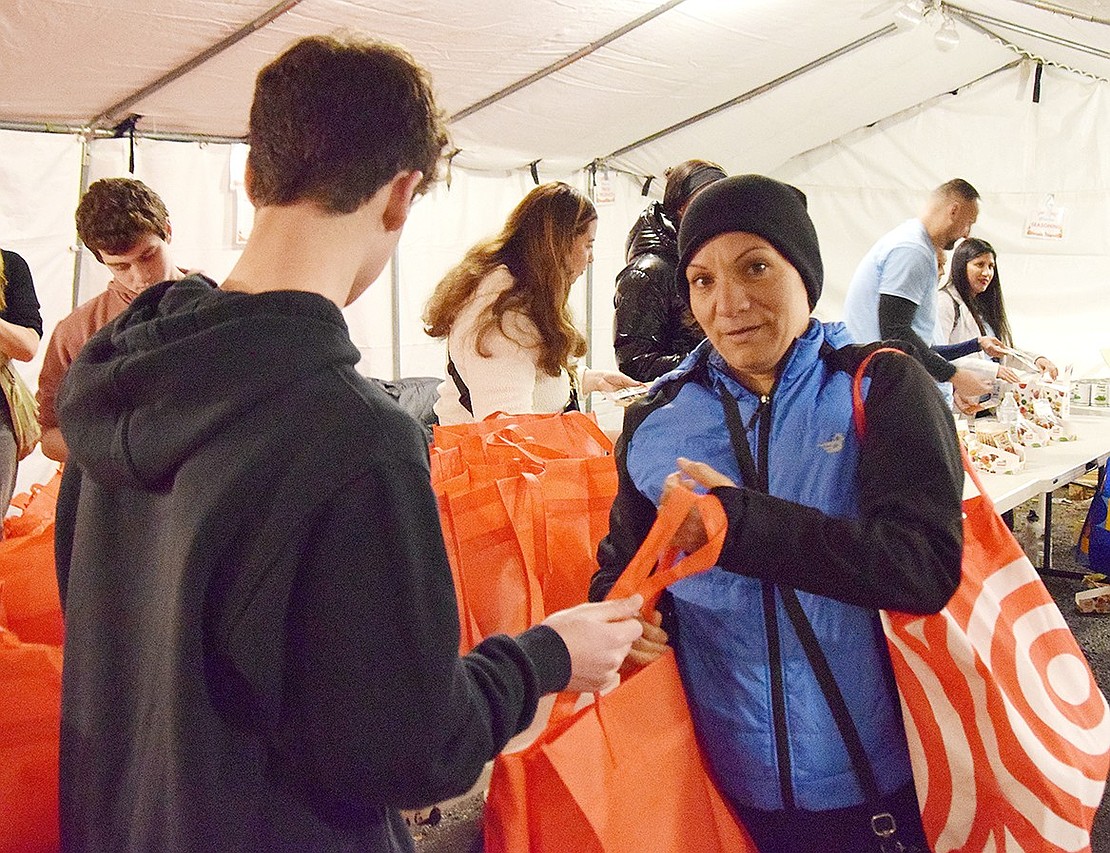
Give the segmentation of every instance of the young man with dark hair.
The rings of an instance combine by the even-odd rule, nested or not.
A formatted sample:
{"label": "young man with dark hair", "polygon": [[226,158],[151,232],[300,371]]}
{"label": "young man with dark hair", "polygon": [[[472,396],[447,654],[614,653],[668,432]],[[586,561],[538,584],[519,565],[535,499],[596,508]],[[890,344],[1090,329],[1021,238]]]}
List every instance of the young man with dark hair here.
{"label": "young man with dark hair", "polygon": [[349,35],[302,39],[260,72],[252,110],[246,187],[259,209],[243,256],[220,287],[198,275],[152,287],[90,341],[69,371],[60,399],[61,424],[71,450],[58,503],[57,563],[67,622],[62,706],[61,827],[66,850],[413,850],[413,842],[397,809],[431,803],[464,792],[507,740],[530,723],[541,694],[562,689],[596,690],[611,682],[640,628],[637,597],[559,612],[518,637],[495,636],[459,658],[457,611],[420,427],[378,388],[361,378],[341,311],[378,277],[397,244],[415,194],[434,177],[445,137],[426,73],[399,48]]}
{"label": "young man with dark hair", "polygon": [[112,278],[105,291],[83,303],[58,323],[51,334],[39,376],[37,396],[42,450],[50,459],[66,462],[67,449],[59,428],[55,406],[58,389],[70,365],[91,336],[121,313],[137,295],[151,285],[164,281],[181,279],[186,272],[174,266],[170,248],[172,229],[165,204],[156,192],[139,180],[127,178],[109,178],[94,182],[82,197],[75,214],[78,236],[95,257],[111,271]]}

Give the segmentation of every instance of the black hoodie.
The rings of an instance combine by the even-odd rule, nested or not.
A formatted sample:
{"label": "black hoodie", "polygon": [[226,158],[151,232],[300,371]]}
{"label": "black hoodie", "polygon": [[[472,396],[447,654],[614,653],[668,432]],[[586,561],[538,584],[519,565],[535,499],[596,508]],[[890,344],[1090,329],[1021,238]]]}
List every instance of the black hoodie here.
{"label": "black hoodie", "polygon": [[643,382],[649,382],[675,368],[705,336],[693,319],[676,283],[678,257],[676,227],[658,202],[654,202],[639,216],[626,241],[626,267],[617,275],[615,292],[614,343],[618,368],[627,375]]}
{"label": "black hoodie", "polygon": [[145,291],[116,321],[95,335],[68,371],[59,399],[60,422],[69,450],[57,515],[57,566],[66,619],[61,758],[61,834],[66,850],[409,850],[413,842],[395,808],[427,804],[464,791],[503,744],[531,721],[539,694],[566,686],[570,659],[556,633],[541,626],[516,639],[494,637],[459,659],[456,604],[429,479],[426,444],[419,426],[353,368],[359,357],[336,305],[308,292],[228,293],[199,276]]}

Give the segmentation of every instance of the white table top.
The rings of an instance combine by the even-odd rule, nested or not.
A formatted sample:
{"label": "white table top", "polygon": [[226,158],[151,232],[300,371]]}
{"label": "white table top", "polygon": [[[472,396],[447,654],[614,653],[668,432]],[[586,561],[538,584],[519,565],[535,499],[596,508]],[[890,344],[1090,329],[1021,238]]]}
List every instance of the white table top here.
{"label": "white table top", "polygon": [[[1026,448],[1026,465],[1023,471],[1013,474],[994,474],[978,473],[984,488],[993,501],[998,512],[1004,512],[1039,494],[1050,492],[1080,477],[1087,471],[1104,464],[1110,456],[1110,416],[1098,415],[1073,415],[1071,422],[1078,436],[1075,442],[1056,442],[1042,448]],[[976,493],[969,479],[965,483],[965,498]]]}

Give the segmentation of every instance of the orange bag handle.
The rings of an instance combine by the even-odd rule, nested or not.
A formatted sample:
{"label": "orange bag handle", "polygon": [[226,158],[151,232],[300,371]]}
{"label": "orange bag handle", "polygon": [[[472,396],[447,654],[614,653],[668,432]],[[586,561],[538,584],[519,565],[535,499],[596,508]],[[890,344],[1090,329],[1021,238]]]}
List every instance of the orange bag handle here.
{"label": "orange bag handle", "polygon": [[[571,411],[541,417],[531,416],[522,416],[520,421],[507,424],[497,432],[507,432],[524,440],[531,440],[526,431],[527,424],[540,420],[547,420],[558,418],[564,422],[564,428],[571,428],[579,430],[587,434],[607,452],[611,452],[613,444],[612,440],[600,427],[594,418],[580,411]],[[510,420],[514,417],[499,413],[495,413],[484,420],[490,420],[500,418]]]}
{"label": "orange bag handle", "polygon": [[[684,488],[674,490],[659,508],[656,520],[644,541],[608,594],[607,599],[626,597],[636,593],[642,593],[645,599],[640,613],[646,618],[650,617],[663,590],[678,580],[707,570],[715,565],[723,546],[728,524],[722,503],[712,494],[697,495]],[[698,510],[706,529],[707,542],[694,552],[678,559],[678,552],[669,545],[693,508]]]}
{"label": "orange bag handle", "polygon": [[[727,518],[720,500],[712,494],[698,495],[684,488],[674,490],[661,505],[654,523],[644,541],[608,594],[605,599],[623,598],[636,593],[644,594],[644,603],[640,611],[645,620],[650,617],[664,588],[681,579],[708,570],[716,564],[727,532]],[[669,544],[695,506],[700,514],[706,529],[707,542],[694,552],[678,560],[679,552]],[[574,714],[580,694],[564,691],[557,695],[544,732],[554,732]],[[593,706],[596,712],[598,694],[594,694]]]}
{"label": "orange bag handle", "polygon": [[521,431],[519,425],[510,425],[488,434],[482,439],[485,445],[511,448],[526,459],[542,467],[547,459],[564,459],[569,458],[567,453],[561,450],[536,443]]}
{"label": "orange bag handle", "polygon": [[613,445],[613,441],[601,428],[594,418],[581,411],[572,411],[563,413],[563,417],[586,432],[593,438],[603,447],[611,449]]}

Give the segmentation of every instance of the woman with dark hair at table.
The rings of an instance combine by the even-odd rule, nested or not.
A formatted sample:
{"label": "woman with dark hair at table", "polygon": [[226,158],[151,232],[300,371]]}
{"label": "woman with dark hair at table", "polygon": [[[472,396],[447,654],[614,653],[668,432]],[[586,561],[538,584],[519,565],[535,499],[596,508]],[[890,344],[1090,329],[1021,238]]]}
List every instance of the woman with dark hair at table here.
{"label": "woman with dark hair at table", "polygon": [[[936,341],[938,345],[955,344],[984,336],[997,337],[1007,348],[1014,348],[1014,342],[1005,306],[995,251],[988,241],[970,237],[962,241],[953,252],[948,281],[941,289],[937,304]],[[983,367],[983,361],[992,362],[995,376],[1011,382],[1020,380],[1014,369],[1018,365],[1007,357],[996,363],[981,350],[957,360],[957,364],[967,366],[970,360],[975,359],[975,366]],[[1022,369],[1036,368],[1054,380],[1058,374],[1057,367],[1046,356],[1038,355],[1026,365],[1020,365]],[[978,407],[976,401],[967,400],[956,394],[954,402],[961,411],[970,412]]]}

